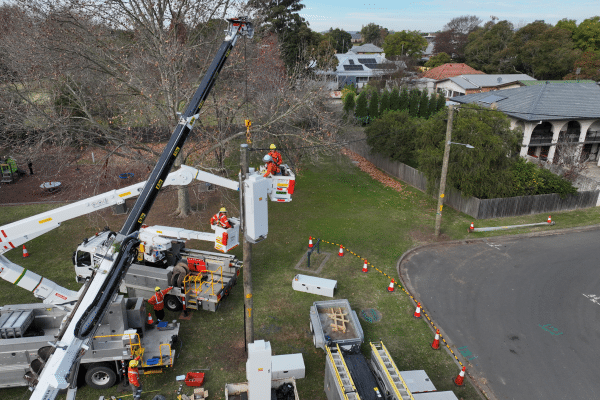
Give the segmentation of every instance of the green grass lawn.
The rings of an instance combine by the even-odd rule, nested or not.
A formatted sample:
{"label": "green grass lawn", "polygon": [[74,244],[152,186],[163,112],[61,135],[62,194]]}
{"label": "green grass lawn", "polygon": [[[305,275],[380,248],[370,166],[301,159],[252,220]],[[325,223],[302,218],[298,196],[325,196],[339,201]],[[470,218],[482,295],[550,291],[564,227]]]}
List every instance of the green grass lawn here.
{"label": "green grass lawn", "polygon": [[[454,359],[447,351],[434,351],[429,347],[434,336],[427,321],[413,318],[414,306],[411,299],[397,286],[393,294],[387,291],[390,276],[397,279],[396,264],[401,255],[411,248],[432,241],[436,201],[408,185],[401,193],[384,186],[361,171],[346,158],[340,155],[322,161],[299,172],[293,203],[269,203],[269,235],[266,240],[253,246],[254,338],[270,341],[274,354],[303,353],[307,377],[296,382],[302,400],[326,399],[323,389],[325,353],[313,346],[309,328],[309,309],[313,302],[329,298],[292,290],[291,282],[297,273],[311,274],[294,268],[307,250],[309,236],[322,239],[320,251],[333,254],[318,276],[338,281],[335,298],[347,299],[357,313],[364,309],[377,309],[381,314],[381,321],[373,323],[360,319],[365,336],[364,353],[370,355],[368,341],[383,341],[400,370],[424,369],[438,390],[453,390],[458,397],[467,400],[480,398],[473,387],[455,388],[451,381],[460,371]],[[195,312],[190,321],[182,321],[181,337],[183,350],[174,367],[162,374],[143,376],[144,389],[151,392],[142,397],[149,400],[158,392],[173,400],[178,387],[175,377],[196,369],[207,369],[205,386],[213,400],[224,399],[224,383],[245,382],[243,290],[240,275],[239,283],[216,313]],[[70,256],[80,241],[106,225],[118,228],[124,219],[107,211],[94,216],[83,217],[64,223],[59,229],[31,241],[27,246],[31,256],[23,260],[20,249],[7,253],[10,259],[71,289],[77,289]],[[442,226],[444,240],[484,237],[551,230],[568,227],[596,224],[600,221],[600,210],[596,208],[551,215],[556,225],[510,231],[468,234],[467,230],[472,218],[445,207]],[[207,223],[201,224],[196,213],[185,220],[150,213],[147,224],[166,224],[199,230],[208,230]],[[49,206],[23,206],[19,207],[0,207],[0,225],[46,210]],[[5,282],[0,297],[1,305],[36,301],[28,293]],[[545,221],[547,214],[496,220],[475,221],[477,227],[530,223]],[[118,397],[116,390],[101,392],[85,387],[78,392],[77,399],[96,400],[101,395]],[[27,396],[26,388],[3,390],[3,398],[16,400]],[[366,275],[362,271],[363,257],[383,273],[372,268]],[[339,243],[347,249],[345,257],[337,257]],[[241,260],[241,248],[233,251]],[[211,249],[209,245],[198,245],[197,248]],[[193,389],[184,387],[184,393],[190,394]]]}

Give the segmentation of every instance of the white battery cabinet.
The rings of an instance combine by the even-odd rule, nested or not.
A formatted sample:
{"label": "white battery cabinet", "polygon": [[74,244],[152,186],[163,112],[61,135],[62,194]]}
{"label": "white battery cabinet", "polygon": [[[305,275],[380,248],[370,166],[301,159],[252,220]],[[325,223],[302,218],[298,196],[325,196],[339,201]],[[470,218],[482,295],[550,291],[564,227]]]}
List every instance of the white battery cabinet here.
{"label": "white battery cabinet", "polygon": [[335,280],[326,279],[317,277],[299,274],[294,277],[292,284],[293,290],[300,291],[324,296],[333,297],[334,295],[334,291],[337,286],[337,281]]}
{"label": "white battery cabinet", "polygon": [[251,173],[244,182],[244,206],[246,230],[246,237],[249,242],[253,243],[257,243],[266,238],[268,233],[268,205],[267,194],[271,184],[270,180],[256,173]]}
{"label": "white battery cabinet", "polygon": [[248,400],[262,400],[271,398],[271,388],[272,372],[271,367],[272,355],[270,342],[266,342],[263,340],[258,340],[248,344],[248,358],[246,364],[246,372],[248,383]]}
{"label": "white battery cabinet", "polygon": [[300,379],[305,377],[305,367],[302,354],[301,353],[291,354],[272,356],[272,379],[280,379],[291,378]]}

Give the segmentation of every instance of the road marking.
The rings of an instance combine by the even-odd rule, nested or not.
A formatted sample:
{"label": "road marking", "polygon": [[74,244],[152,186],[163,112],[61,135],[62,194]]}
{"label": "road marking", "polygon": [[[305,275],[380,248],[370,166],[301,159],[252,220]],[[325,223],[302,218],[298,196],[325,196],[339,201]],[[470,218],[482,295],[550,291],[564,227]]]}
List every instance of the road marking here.
{"label": "road marking", "polygon": [[582,294],[589,299],[594,303],[600,305],[600,297],[599,295],[589,294],[590,295]]}
{"label": "road marking", "polygon": [[553,327],[551,324],[542,325],[538,324],[541,328],[553,335],[561,335],[564,333],[560,332],[559,332],[558,328]]}
{"label": "road marking", "polygon": [[498,250],[500,250],[500,249],[502,246],[498,244],[489,243],[485,243],[489,246]]}

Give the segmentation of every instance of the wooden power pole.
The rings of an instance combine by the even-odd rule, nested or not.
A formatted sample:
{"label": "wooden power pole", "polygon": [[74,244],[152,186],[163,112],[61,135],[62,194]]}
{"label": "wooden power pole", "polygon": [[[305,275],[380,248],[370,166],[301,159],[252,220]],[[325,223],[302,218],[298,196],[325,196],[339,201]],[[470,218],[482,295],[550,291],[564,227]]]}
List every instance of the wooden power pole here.
{"label": "wooden power pole", "polygon": [[248,148],[248,144],[241,144],[241,157],[240,192],[240,196],[243,245],[243,277],[244,299],[244,318],[245,338],[246,350],[249,343],[253,343],[253,315],[252,311],[253,307],[251,270],[252,252],[252,244],[246,239],[246,223],[247,217],[245,212],[244,185],[249,169]]}
{"label": "wooden power pole", "polygon": [[435,237],[438,237],[440,233],[442,215],[443,203],[444,203],[446,179],[447,175],[449,159],[449,154],[451,141],[452,129],[454,106],[450,104],[449,110],[444,151],[442,169],[440,180],[440,184],[438,202],[438,207],[436,215],[435,226]]}

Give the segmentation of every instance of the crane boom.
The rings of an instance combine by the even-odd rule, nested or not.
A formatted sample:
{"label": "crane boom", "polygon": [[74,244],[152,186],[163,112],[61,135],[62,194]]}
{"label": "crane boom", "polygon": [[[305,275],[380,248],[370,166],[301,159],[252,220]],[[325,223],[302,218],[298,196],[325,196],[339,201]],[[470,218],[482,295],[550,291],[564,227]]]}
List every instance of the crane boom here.
{"label": "crane boom", "polygon": [[55,398],[59,390],[67,388],[69,383],[67,378],[76,367],[82,355],[86,350],[97,326],[96,322],[102,319],[107,310],[107,306],[117,294],[121,282],[135,256],[138,241],[136,232],[140,227],[148,214],[173,165],[176,158],[190,133],[194,123],[198,119],[200,110],[226,60],[240,35],[253,37],[253,25],[243,17],[229,20],[229,29],[225,40],[219,49],[190,104],[180,119],[175,130],[131,211],[120,232],[115,234],[108,240],[112,240],[111,248],[107,253],[92,278],[83,289],[83,293],[70,316],[70,320],[59,336],[53,353],[40,375],[38,384],[31,397],[32,400],[49,400]]}

